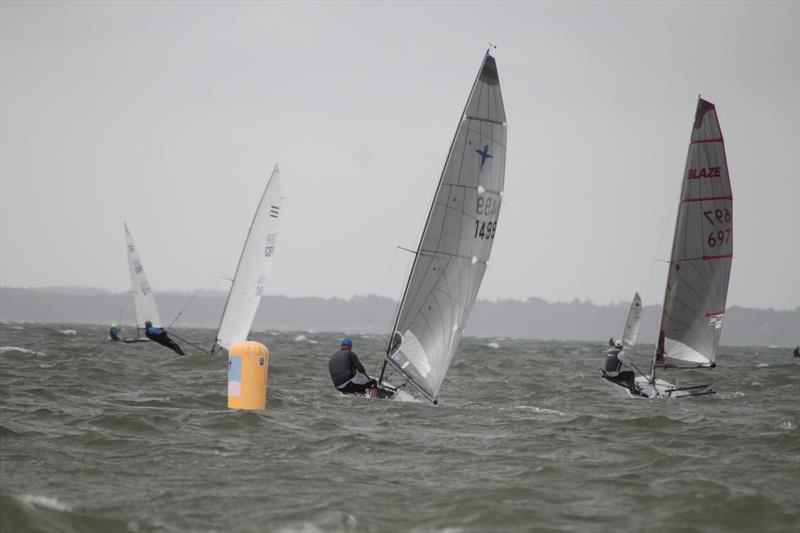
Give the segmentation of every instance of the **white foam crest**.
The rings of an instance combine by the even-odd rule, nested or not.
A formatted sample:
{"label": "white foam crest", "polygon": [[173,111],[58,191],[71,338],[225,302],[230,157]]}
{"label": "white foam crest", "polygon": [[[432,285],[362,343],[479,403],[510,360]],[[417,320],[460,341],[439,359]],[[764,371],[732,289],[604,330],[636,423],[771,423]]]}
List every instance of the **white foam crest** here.
{"label": "white foam crest", "polygon": [[72,507],[52,497],[40,495],[27,494],[19,497],[18,498],[22,503],[31,507],[37,506],[55,510],[67,512],[72,511]]}
{"label": "white foam crest", "polygon": [[10,351],[14,351],[31,354],[39,356],[45,356],[46,354],[25,348],[13,346],[0,346],[0,354],[5,353]]}
{"label": "white foam crest", "polygon": [[77,335],[77,331],[70,329],[66,329],[64,330],[60,330],[61,333],[65,335]]}
{"label": "white foam crest", "polygon": [[564,416],[566,413],[559,411],[545,408],[541,408],[534,406],[521,405],[517,406],[513,406],[512,409],[523,410],[527,410],[539,413],[550,414],[555,414]]}
{"label": "white foam crest", "polygon": [[490,348],[497,349],[500,347],[498,343],[494,342],[492,342],[486,345]]}
{"label": "white foam crest", "polygon": [[763,368],[763,367],[767,367],[770,365],[767,363],[760,363],[755,366]]}
{"label": "white foam crest", "polygon": [[423,402],[411,394],[401,390],[398,390],[392,399],[395,401],[404,402],[419,403]]}
{"label": "white foam crest", "polygon": [[305,522],[298,525],[294,525],[281,528],[277,530],[280,533],[324,533],[325,530],[322,529],[315,524],[310,522]]}
{"label": "white foam crest", "polygon": [[293,338],[294,343],[295,342],[307,342],[311,344],[318,344],[321,342],[313,339],[308,339],[305,335],[301,334]]}

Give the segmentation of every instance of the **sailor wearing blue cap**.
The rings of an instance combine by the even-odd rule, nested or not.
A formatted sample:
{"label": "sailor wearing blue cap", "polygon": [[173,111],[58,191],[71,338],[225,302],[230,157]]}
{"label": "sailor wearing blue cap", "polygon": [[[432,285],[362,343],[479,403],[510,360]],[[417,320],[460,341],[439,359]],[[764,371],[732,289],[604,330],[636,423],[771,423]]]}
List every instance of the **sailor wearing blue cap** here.
{"label": "sailor wearing blue cap", "polygon": [[331,356],[329,363],[329,371],[334,385],[341,394],[363,394],[376,385],[375,381],[369,377],[366,371],[356,355],[352,350],[353,343],[351,339],[347,338],[343,338],[340,343],[340,350]]}

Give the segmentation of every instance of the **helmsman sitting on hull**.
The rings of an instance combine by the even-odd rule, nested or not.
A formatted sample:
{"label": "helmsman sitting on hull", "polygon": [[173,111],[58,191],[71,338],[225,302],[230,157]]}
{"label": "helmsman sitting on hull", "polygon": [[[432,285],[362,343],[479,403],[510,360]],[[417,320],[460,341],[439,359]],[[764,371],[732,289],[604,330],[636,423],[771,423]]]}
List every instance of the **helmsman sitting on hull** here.
{"label": "helmsman sitting on hull", "polygon": [[340,345],[340,350],[331,356],[329,363],[329,371],[334,385],[340,393],[354,395],[369,393],[377,384],[367,373],[363,366],[356,355],[352,350],[352,340],[348,338],[342,338]]}
{"label": "helmsman sitting on hull", "polygon": [[638,394],[638,390],[635,384],[635,373],[631,370],[626,370],[622,371],[622,367],[630,368],[630,363],[628,362],[624,352],[623,342],[617,339],[612,348],[608,350],[608,354],[606,360],[605,369],[603,372],[603,377],[611,381],[626,387],[634,394]]}

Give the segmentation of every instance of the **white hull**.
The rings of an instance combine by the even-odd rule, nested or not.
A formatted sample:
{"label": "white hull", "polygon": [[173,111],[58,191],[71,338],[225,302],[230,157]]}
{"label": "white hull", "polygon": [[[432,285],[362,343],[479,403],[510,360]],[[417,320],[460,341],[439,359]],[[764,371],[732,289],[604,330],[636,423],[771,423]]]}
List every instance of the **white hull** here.
{"label": "white hull", "polygon": [[[705,385],[686,387],[679,387],[660,379],[656,379],[655,384],[651,384],[645,377],[640,376],[635,378],[635,384],[641,394],[637,397],[646,397],[651,399],[658,398],[676,398],[701,395],[714,393],[713,385]],[[629,392],[633,397],[633,394]]]}

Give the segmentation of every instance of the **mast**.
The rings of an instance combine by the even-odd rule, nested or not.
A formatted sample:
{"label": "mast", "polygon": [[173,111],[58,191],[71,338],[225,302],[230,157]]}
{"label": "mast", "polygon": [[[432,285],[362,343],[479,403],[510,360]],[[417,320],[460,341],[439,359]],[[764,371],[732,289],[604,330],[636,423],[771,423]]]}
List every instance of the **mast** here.
{"label": "mast", "polygon": [[[391,351],[394,343],[395,333],[402,313],[412,276],[419,257],[426,230],[430,222],[437,198],[441,189],[447,166],[449,160],[458,134],[458,126],[457,126],[449,147],[448,151],[427,216],[426,221],[420,236],[410,271],[408,276],[390,335],[378,383],[382,382]],[[490,57],[490,49],[487,49],[479,68],[459,119],[459,125],[463,121],[467,111],[468,106],[485,64],[487,58]],[[434,400],[412,382],[416,389],[425,395],[432,403]]]}

